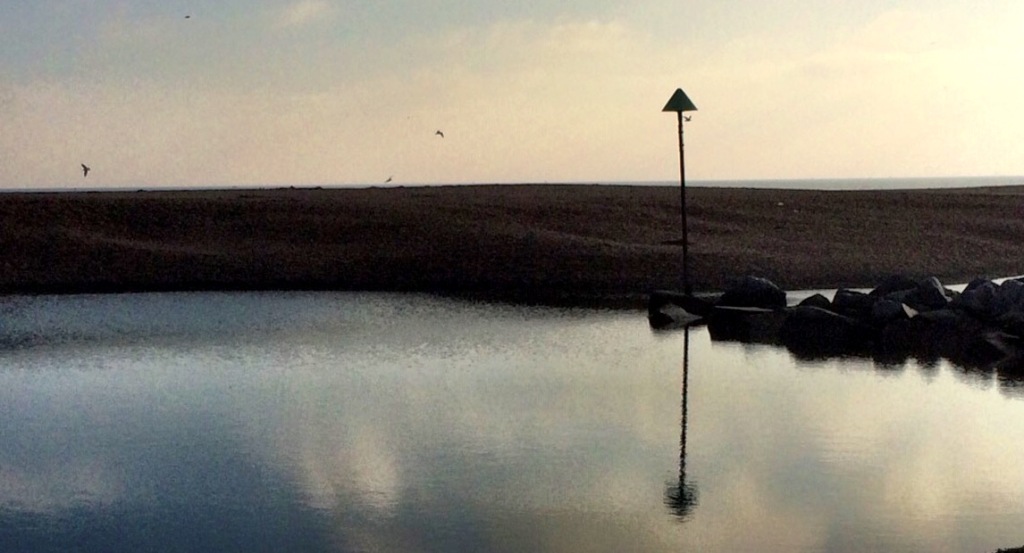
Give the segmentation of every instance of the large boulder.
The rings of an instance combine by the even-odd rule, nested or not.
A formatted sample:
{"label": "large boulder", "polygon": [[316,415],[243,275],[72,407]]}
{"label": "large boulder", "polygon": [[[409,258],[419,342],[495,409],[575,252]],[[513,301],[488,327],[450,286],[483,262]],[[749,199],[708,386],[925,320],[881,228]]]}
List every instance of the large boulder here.
{"label": "large boulder", "polygon": [[1024,311],[1024,282],[1016,279],[1009,279],[1000,284],[989,280],[985,281],[976,280],[971,282],[960,295],[951,302],[951,306],[965,310],[977,317],[988,320],[998,319],[1004,315],[1018,311]]}
{"label": "large boulder", "polygon": [[917,313],[916,311],[900,302],[889,298],[881,298],[872,305],[870,315],[870,322],[877,327],[881,327],[894,321],[909,318]]}
{"label": "large boulder", "polygon": [[989,280],[981,281],[977,279],[970,283],[960,295],[951,303],[951,307],[962,309],[978,317],[987,319],[993,316],[993,304],[1000,286]]}
{"label": "large boulder", "polygon": [[1003,314],[1016,310],[1024,310],[1024,282],[1017,279],[1008,279],[999,285],[992,303],[992,315],[997,317]]}
{"label": "large boulder", "polygon": [[942,309],[948,306],[953,296],[952,292],[946,289],[939,280],[933,276],[919,282],[917,287],[911,294],[907,296],[904,302],[919,311],[925,311],[938,309]]}
{"label": "large boulder", "polygon": [[733,341],[749,343],[778,344],[779,336],[779,329],[786,316],[785,310],[771,309],[752,307],[735,307],[718,305],[714,308],[707,319],[709,333],[712,340]]}
{"label": "large boulder", "polygon": [[992,283],[991,279],[984,277],[974,277],[966,286],[964,292],[969,291],[981,286]]}
{"label": "large boulder", "polygon": [[827,297],[820,293],[816,293],[799,302],[798,306],[811,306],[823,309],[832,310],[832,303]]}
{"label": "large boulder", "polygon": [[745,276],[731,284],[722,296],[717,305],[729,307],[749,307],[769,309],[781,309],[787,306],[786,292],[768,279],[752,276]]}
{"label": "large boulder", "polygon": [[802,357],[825,357],[853,353],[865,350],[870,342],[873,334],[872,330],[855,318],[812,306],[799,306],[790,310],[779,331],[782,343],[793,353]]}
{"label": "large boulder", "polygon": [[880,298],[860,291],[845,289],[840,289],[835,292],[832,302],[833,310],[839,314],[850,317],[863,320],[869,318],[874,305]]}
{"label": "large boulder", "polygon": [[958,365],[966,367],[990,367],[1006,355],[1004,348],[993,339],[994,333],[992,328],[963,310],[948,308],[923,312],[910,319],[893,322],[882,329],[878,343],[880,351],[888,355],[901,354],[914,357],[927,362],[945,358]]}

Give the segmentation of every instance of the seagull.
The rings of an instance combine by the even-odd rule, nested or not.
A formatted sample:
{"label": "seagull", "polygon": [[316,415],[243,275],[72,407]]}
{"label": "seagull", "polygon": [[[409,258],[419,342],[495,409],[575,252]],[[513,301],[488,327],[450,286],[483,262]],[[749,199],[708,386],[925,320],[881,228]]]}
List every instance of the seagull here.
{"label": "seagull", "polygon": [[684,121],[689,122],[691,120],[692,116],[683,116]]}
{"label": "seagull", "polygon": [[90,170],[91,170],[90,167],[86,166],[85,164],[81,164],[81,165],[83,172],[83,177],[87,177]]}
{"label": "seagull", "polygon": [[437,135],[441,137],[442,138],[444,138],[444,134],[441,130],[437,130],[435,133],[435,135]]}

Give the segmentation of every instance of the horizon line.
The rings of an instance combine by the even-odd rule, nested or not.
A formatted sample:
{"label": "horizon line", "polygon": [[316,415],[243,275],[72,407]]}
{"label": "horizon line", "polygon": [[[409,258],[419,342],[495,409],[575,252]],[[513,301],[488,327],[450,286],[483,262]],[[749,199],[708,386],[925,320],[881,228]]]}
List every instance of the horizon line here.
{"label": "horizon line", "polygon": [[[107,192],[214,191],[222,190],[347,189],[450,187],[457,186],[679,186],[679,180],[668,180],[544,181],[515,181],[436,183],[408,182],[364,183],[245,184],[147,185],[93,185],[88,187],[68,186],[56,186],[0,188],[0,194],[13,193]],[[1024,185],[1024,175],[977,175],[973,176],[876,177],[830,177],[693,179],[686,182],[687,186],[700,187],[747,188],[780,188],[790,190],[806,189],[815,190],[823,189],[819,187],[806,188],[794,185],[816,183],[848,184],[917,183],[912,189],[928,188],[927,184],[953,184],[960,182],[965,187]],[[755,185],[780,183],[792,185],[780,187]],[[843,190],[843,188],[828,187],[824,190]],[[860,186],[852,189],[877,189]],[[951,188],[951,186],[939,186],[936,188]],[[881,189],[895,189],[890,186]],[[1006,181],[1000,185],[997,181]]]}

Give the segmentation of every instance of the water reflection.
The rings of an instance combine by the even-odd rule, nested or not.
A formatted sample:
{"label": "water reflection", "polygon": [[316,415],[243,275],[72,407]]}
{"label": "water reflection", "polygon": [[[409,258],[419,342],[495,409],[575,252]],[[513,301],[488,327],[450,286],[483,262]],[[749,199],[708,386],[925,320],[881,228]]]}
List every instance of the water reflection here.
{"label": "water reflection", "polygon": [[[946,328],[939,325],[925,331],[910,324],[888,326],[881,335],[852,341],[841,339],[788,339],[779,331],[786,316],[782,311],[720,311],[706,325],[712,340],[750,345],[766,345],[785,349],[797,363],[804,365],[855,364],[871,365],[881,373],[899,372],[911,364],[928,371],[943,364],[951,365],[965,381],[987,386],[995,381],[1006,394],[1020,396],[1024,386],[1024,355],[1020,338],[995,331],[984,333],[953,327]],[[865,328],[865,335],[874,333]]]}
{"label": "water reflection", "polygon": [[674,538],[662,501],[663,469],[676,453],[678,402],[673,349],[653,343],[643,322],[630,314],[491,307],[422,298],[315,294],[185,294],[112,297],[20,298],[5,313],[5,330],[18,341],[0,354],[0,551],[115,551],[172,549],[182,551],[567,551],[589,542],[591,550],[657,549]]}
{"label": "water reflection", "polygon": [[14,408],[4,413],[3,447],[0,451],[0,551],[43,551],[122,552],[171,550],[180,551],[325,551],[325,521],[316,511],[304,508],[290,475],[252,455],[223,412],[174,406],[172,402],[134,399],[116,393],[117,401],[77,378],[67,384],[82,385],[77,391],[60,389],[65,385],[39,386],[25,402],[12,401],[9,394],[0,395],[5,406]]}
{"label": "water reflection", "polygon": [[688,421],[687,417],[688,411],[687,407],[690,339],[690,329],[688,325],[683,330],[684,341],[682,371],[681,402],[681,428],[678,481],[669,486],[666,492],[666,503],[674,515],[684,522],[696,508],[698,501],[698,493],[696,485],[687,481],[686,470],[686,450]]}
{"label": "water reflection", "polygon": [[827,360],[809,369],[780,348],[713,340],[702,326],[679,333],[651,333],[641,314],[496,307],[405,296],[325,294],[185,294],[124,297],[24,298],[3,316],[6,330],[32,338],[0,353],[0,551],[526,551],[985,551],[1018,543],[1024,514],[1024,425],[1024,404],[960,382],[943,361],[931,369],[880,372],[859,359]]}

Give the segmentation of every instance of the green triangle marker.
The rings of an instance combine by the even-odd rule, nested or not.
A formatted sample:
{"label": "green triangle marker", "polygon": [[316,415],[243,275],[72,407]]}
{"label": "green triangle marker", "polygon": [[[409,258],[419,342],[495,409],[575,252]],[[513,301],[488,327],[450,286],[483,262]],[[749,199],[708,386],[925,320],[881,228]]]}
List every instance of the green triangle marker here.
{"label": "green triangle marker", "polygon": [[674,112],[697,111],[696,107],[681,88],[676,90],[665,106],[662,111],[667,112]]}

